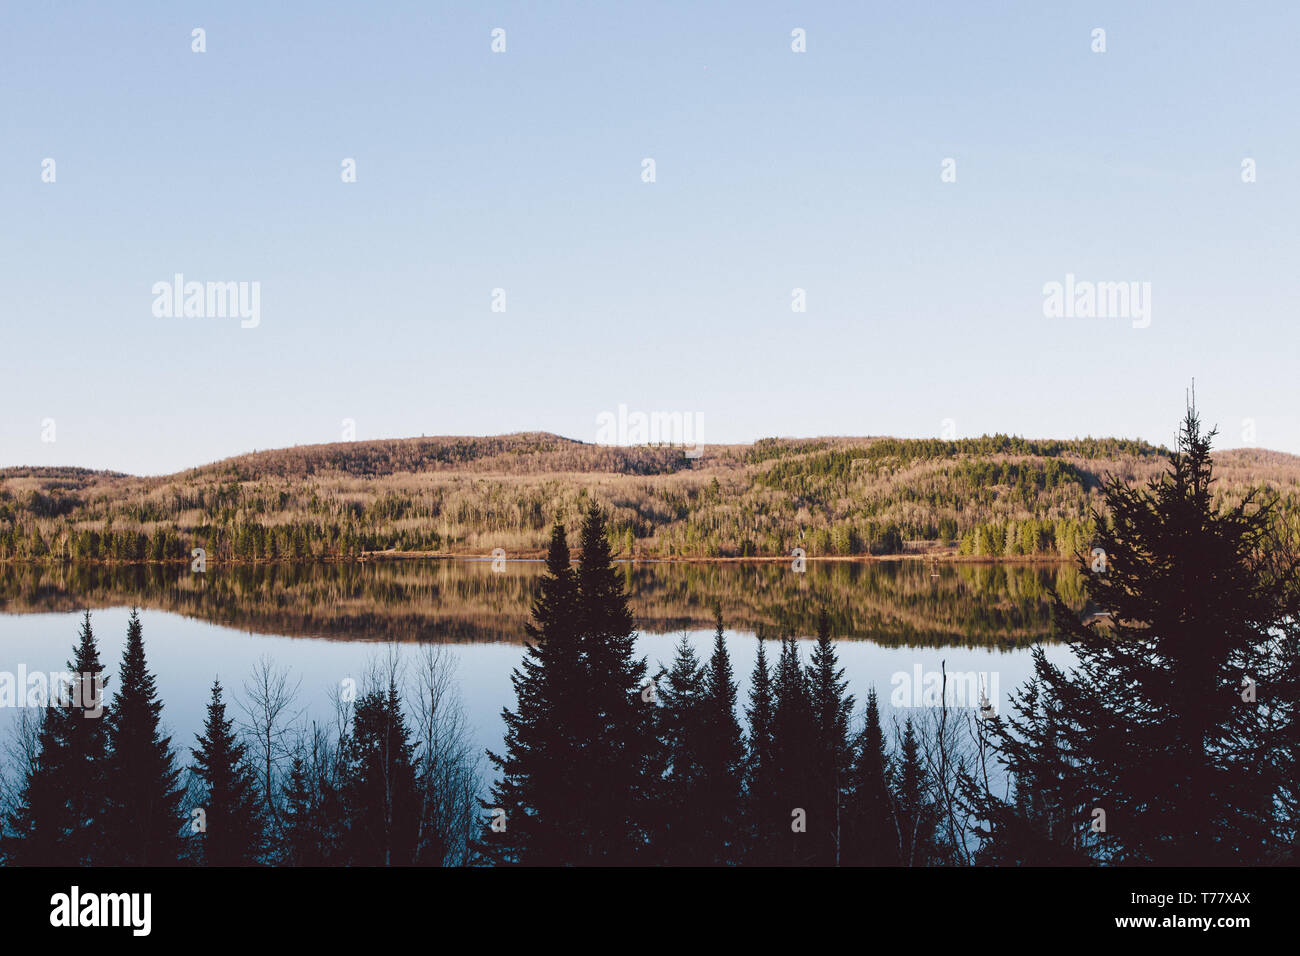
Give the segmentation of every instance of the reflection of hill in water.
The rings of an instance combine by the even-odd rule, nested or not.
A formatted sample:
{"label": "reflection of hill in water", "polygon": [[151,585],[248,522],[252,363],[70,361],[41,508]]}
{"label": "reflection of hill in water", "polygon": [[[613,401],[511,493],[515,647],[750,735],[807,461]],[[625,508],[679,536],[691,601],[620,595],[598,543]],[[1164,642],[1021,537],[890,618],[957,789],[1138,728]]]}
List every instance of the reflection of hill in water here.
{"label": "reflection of hill in water", "polygon": [[[212,567],[203,575],[164,566],[0,566],[0,611],[16,614],[136,604],[258,633],[379,640],[520,641],[543,564],[517,561],[495,574],[489,562],[439,560],[382,563]],[[830,612],[837,636],[911,645],[1024,646],[1050,634],[1049,587],[1055,584],[1072,607],[1082,607],[1082,576],[1072,568],[961,564],[938,567],[938,577],[918,561],[865,564],[812,562],[805,573],[795,573],[785,564],[643,564],[623,566],[639,628],[651,633],[712,626],[712,604],[720,601],[728,628],[809,635],[819,607]]]}

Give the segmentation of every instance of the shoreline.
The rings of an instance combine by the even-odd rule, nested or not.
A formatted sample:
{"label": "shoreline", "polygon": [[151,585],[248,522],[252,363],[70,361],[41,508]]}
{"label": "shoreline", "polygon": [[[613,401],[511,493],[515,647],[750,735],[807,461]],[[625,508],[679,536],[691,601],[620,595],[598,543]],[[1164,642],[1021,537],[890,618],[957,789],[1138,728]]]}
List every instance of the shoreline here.
{"label": "shoreline", "polygon": [[[1057,555],[978,556],[957,554],[954,549],[943,551],[878,555],[841,555],[805,556],[804,561],[811,563],[894,563],[912,561],[958,564],[1060,565],[1070,562],[1070,557]],[[350,564],[418,560],[456,560],[486,562],[497,560],[491,553],[427,551],[366,552],[354,557],[329,557],[302,559],[207,560],[208,565],[226,567],[249,567],[279,565]],[[792,562],[794,556],[674,556],[615,557],[615,562],[621,564],[758,564]],[[68,566],[129,567],[183,567],[190,564],[190,559],[127,561],[72,559],[41,560],[10,558],[0,560],[0,568],[15,566],[51,568]],[[506,563],[545,561],[545,549],[507,553]],[[575,563],[581,553],[580,549],[572,549]]]}

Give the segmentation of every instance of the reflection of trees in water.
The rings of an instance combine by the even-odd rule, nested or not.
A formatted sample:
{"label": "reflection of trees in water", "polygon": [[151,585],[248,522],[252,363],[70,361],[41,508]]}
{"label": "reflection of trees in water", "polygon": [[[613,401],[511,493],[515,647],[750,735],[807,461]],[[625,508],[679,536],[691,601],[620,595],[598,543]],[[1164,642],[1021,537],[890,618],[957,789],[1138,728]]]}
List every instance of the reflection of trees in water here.
{"label": "reflection of trees in water", "polygon": [[[394,562],[212,566],[204,575],[162,565],[0,566],[0,611],[30,613],[134,604],[260,633],[387,640],[520,641],[543,564],[514,561],[498,574],[487,561],[407,560]],[[713,605],[719,602],[730,627],[809,636],[819,610],[826,609],[837,635],[903,645],[1025,646],[1050,635],[1049,591],[1054,585],[1070,607],[1083,607],[1081,575],[1073,567],[965,564],[932,566],[920,562],[812,563],[804,573],[794,573],[786,563],[675,563],[622,565],[640,629],[654,633],[711,626]]]}

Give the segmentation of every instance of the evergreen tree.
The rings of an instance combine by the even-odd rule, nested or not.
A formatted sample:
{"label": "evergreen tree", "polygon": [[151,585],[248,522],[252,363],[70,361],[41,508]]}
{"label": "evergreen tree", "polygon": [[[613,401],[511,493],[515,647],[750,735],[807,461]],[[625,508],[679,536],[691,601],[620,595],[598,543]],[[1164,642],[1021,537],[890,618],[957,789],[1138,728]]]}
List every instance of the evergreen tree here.
{"label": "evergreen tree", "polygon": [[740,862],[743,843],[743,825],[742,802],[745,748],[735,709],[737,692],[729,653],[727,649],[720,605],[715,607],[715,625],[714,648],[703,673],[702,722],[702,742],[699,750],[702,774],[701,811],[705,832],[702,840],[709,864],[732,864]]}
{"label": "evergreen tree", "polygon": [[814,766],[812,746],[816,736],[809,681],[799,659],[798,646],[790,634],[783,640],[781,653],[776,669],[773,717],[773,747],[775,758],[775,792],[782,837],[775,847],[777,862],[787,865],[808,865],[817,859],[816,831],[827,826],[827,821],[817,815],[825,810],[819,804],[820,790],[813,780]]}
{"label": "evergreen tree", "polygon": [[868,695],[863,728],[858,736],[855,747],[856,758],[853,766],[850,786],[848,824],[845,829],[847,852],[843,861],[848,865],[871,866],[897,865],[898,861],[897,825],[893,817],[890,764],[879,712],[877,695],[873,686]]}
{"label": "evergreen tree", "polygon": [[344,844],[346,813],[339,781],[345,778],[346,737],[333,748],[319,729],[313,727],[308,751],[300,747],[292,758],[290,772],[282,787],[284,807],[279,833],[278,860],[282,865],[297,866],[333,865],[347,862]]}
{"label": "evergreen tree", "polygon": [[103,688],[105,681],[88,610],[84,615],[78,642],[67,665],[72,684],[48,687],[51,697],[40,718],[35,748],[23,770],[23,780],[16,804],[8,817],[4,844],[6,857],[15,865],[71,866],[95,865],[105,860],[105,811],[103,782],[105,771],[107,740]]}
{"label": "evergreen tree", "polygon": [[777,761],[773,736],[775,699],[761,631],[757,645],[756,663],[750,680],[749,701],[746,714],[749,729],[746,741],[744,777],[745,836],[746,842],[745,859],[748,864],[767,865],[776,859],[776,847],[786,825],[780,818],[776,785]]}
{"label": "evergreen tree", "polygon": [[910,717],[906,722],[898,759],[898,768],[893,795],[893,815],[897,833],[898,858],[901,865],[911,867],[929,866],[937,862],[936,837],[938,814],[931,794],[929,777],[922,763],[919,744]]}
{"label": "evergreen tree", "polygon": [[320,806],[310,782],[306,765],[301,755],[294,755],[289,774],[284,786],[282,829],[279,854],[279,864],[287,866],[319,866],[325,863],[320,830]]}
{"label": "evergreen tree", "polygon": [[[1039,679],[1034,677],[1010,697],[1013,712],[1019,715],[1017,734],[1008,734],[1000,716],[987,718],[987,734],[996,740],[1004,761],[1018,768],[1009,781],[1013,792],[1009,801],[991,792],[985,781],[968,772],[959,773],[959,788],[964,805],[976,822],[972,828],[980,839],[973,861],[978,865],[1008,866],[1013,865],[1044,866],[1086,865],[1089,861],[1087,832],[1077,824],[1082,812],[1082,797],[1077,791],[1076,762],[1061,747],[1061,717],[1059,703],[1052,700]],[[1043,651],[1035,647],[1033,654],[1036,668]]]}
{"label": "evergreen tree", "polygon": [[[1109,615],[1109,626],[1083,623],[1056,597],[1054,618],[1057,632],[1068,641],[1078,664],[1067,671],[1050,666],[1041,653],[1034,658],[1039,699],[1033,711],[991,728],[1000,755],[1024,795],[1034,780],[1049,777],[1058,796],[1039,818],[1015,807],[996,808],[1069,852],[1081,845],[1092,859],[1123,864],[1178,865],[1255,864],[1285,858],[1288,831],[1284,758],[1287,734],[1294,734],[1297,707],[1283,635],[1293,634],[1298,612],[1295,555],[1277,547],[1272,503],[1251,493],[1232,507],[1215,508],[1210,448],[1214,433],[1204,434],[1194,407],[1189,406],[1166,474],[1133,489],[1112,477],[1104,491],[1109,521],[1094,514],[1095,543],[1105,555],[1105,565],[1087,577],[1088,596]],[[1045,827],[1063,813],[1072,826]],[[1018,751],[1013,738],[1028,740],[1032,746]]]}
{"label": "evergreen tree", "polygon": [[56,731],[55,704],[49,702],[41,714],[36,732],[35,749],[28,757],[14,806],[6,815],[4,831],[0,838],[0,857],[7,866],[44,866],[71,865],[73,861],[69,837],[72,830],[65,784],[68,778],[60,771],[65,755]]}
{"label": "evergreen tree", "polygon": [[103,688],[106,682],[88,612],[86,610],[73,659],[69,665],[74,681],[66,706],[57,707],[55,713],[55,731],[62,741],[71,826],[76,830],[70,837],[73,861],[81,865],[95,865],[101,861],[105,844],[103,782],[108,744]]}
{"label": "evergreen tree", "polygon": [[660,707],[657,714],[665,775],[657,793],[653,839],[657,849],[657,859],[667,864],[697,866],[710,862],[710,848],[705,845],[704,770],[701,749],[704,742],[704,675],[692,646],[684,635],[677,646],[673,664],[659,688]]}
{"label": "evergreen tree", "polygon": [[205,830],[198,834],[203,864],[210,866],[242,866],[257,863],[265,843],[265,823],[257,790],[256,777],[247,760],[247,747],[235,736],[233,720],[227,719],[220,681],[214,681],[205,724],[205,733],[197,736],[199,747],[191,750],[195,762],[193,770],[205,789]]}
{"label": "evergreen tree", "polygon": [[635,658],[635,635],[623,578],[613,561],[604,516],[594,503],[584,517],[578,573],[579,603],[579,645],[584,687],[577,725],[581,756],[577,778],[581,808],[586,825],[581,848],[587,863],[628,864],[644,859],[652,834],[650,803],[656,790],[652,765],[655,749],[655,710],[643,694],[647,670],[644,658]]}
{"label": "evergreen tree", "polygon": [[818,638],[808,669],[808,678],[814,735],[811,741],[812,777],[814,810],[810,815],[809,831],[816,863],[825,866],[839,864],[841,856],[844,795],[848,786],[852,761],[852,750],[849,739],[849,723],[855,698],[846,693],[847,686],[831,636],[830,620],[823,609],[818,619]]}
{"label": "evergreen tree", "polygon": [[500,775],[483,807],[489,812],[483,832],[483,851],[497,864],[560,865],[580,862],[582,809],[577,773],[581,756],[576,713],[586,693],[577,634],[579,613],[577,576],[571,565],[564,526],[558,520],[552,529],[546,567],[527,627],[524,657],[511,676],[517,701],[515,710],[502,710],[506,728],[504,757],[488,751],[488,759]]}
{"label": "evergreen tree", "polygon": [[400,694],[391,679],[386,690],[375,689],[362,695],[356,702],[351,733],[342,745],[345,756],[343,799],[348,825],[346,850],[348,859],[355,866],[406,866],[414,862],[418,832],[418,805],[412,743],[402,710]]}
{"label": "evergreen tree", "polygon": [[104,778],[106,809],[105,833],[109,843],[108,859],[113,865],[136,866],[173,866],[180,857],[183,788],[178,785],[181,770],[177,767],[170,737],[162,735],[159,722],[163,704],[158,697],[154,676],[148,670],[142,638],[142,629],[137,610],[132,608],[119,678],[119,685],[108,713],[108,771]]}

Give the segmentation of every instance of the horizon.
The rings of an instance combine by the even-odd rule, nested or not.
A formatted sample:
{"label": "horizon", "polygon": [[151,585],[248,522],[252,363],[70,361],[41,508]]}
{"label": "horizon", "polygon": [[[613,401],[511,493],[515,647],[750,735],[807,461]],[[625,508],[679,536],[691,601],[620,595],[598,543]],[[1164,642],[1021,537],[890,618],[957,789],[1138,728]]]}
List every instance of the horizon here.
{"label": "horizon", "polygon": [[1046,8],[1022,1],[991,12],[955,4],[878,11],[836,2],[803,12],[761,3],[740,16],[678,3],[647,10],[452,4],[433,11],[407,0],[376,16],[364,9],[237,5],[217,9],[14,7],[0,13],[0,100],[11,136],[0,161],[8,297],[0,465],[77,466],[154,476],[262,448],[337,441],[347,420],[359,440],[432,431],[470,436],[544,429],[590,441],[613,408],[700,416],[706,443],[749,443],[763,436],[885,432],[902,437],[1121,434],[1168,446],[1189,380],[1199,382],[1224,444],[1300,453],[1293,381],[1300,244],[1290,212],[1300,204],[1300,132],[1290,118],[1300,79],[1290,64],[1300,10],[1259,4],[1226,17],[1210,3]]}
{"label": "horizon", "polygon": [[[237,458],[325,446],[430,440],[481,439],[500,439],[532,435],[546,436],[590,447],[648,448],[678,447],[678,443],[652,442],[625,444],[587,441],[544,429],[490,434],[455,434],[383,436],[345,441],[304,442],[272,448],[257,448],[184,466],[171,471],[151,473],[123,471],[111,468],[96,468],[74,463],[62,462],[43,464],[22,463],[0,464],[0,471],[16,470],[75,469],[134,478],[163,478],[211,467]],[[744,442],[703,442],[701,447],[750,447],[764,441],[799,442],[822,441],[863,441],[894,440],[909,441],[933,439],[940,436],[920,436],[912,437],[884,433],[868,435],[771,435]],[[1053,436],[1029,436],[1003,432],[993,432],[941,440],[961,441],[995,437],[1000,435],[1029,442],[1108,440],[1142,442],[1163,453],[1170,453],[1172,446],[1131,436],[1096,434],[1069,437]],[[1211,453],[1252,452],[1300,457],[1291,452],[1255,445],[1214,447]]]}

